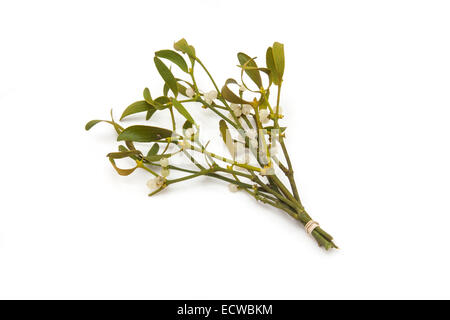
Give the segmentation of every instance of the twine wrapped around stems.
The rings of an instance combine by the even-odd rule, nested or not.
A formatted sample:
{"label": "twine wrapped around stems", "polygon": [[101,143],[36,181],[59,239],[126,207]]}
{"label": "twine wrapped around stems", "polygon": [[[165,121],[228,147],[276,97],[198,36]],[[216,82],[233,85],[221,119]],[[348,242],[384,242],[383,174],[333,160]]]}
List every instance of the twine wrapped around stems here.
{"label": "twine wrapped around stems", "polygon": [[311,220],[307,222],[304,227],[306,231],[309,235],[311,235],[315,228],[319,227],[320,226],[319,223],[318,223],[313,220]]}

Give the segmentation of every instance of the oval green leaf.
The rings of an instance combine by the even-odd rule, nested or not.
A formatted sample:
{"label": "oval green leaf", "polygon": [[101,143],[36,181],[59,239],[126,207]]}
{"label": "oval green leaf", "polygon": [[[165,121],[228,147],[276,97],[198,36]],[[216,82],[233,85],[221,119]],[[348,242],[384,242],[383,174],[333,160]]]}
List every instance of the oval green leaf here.
{"label": "oval green leaf", "polygon": [[118,136],[117,140],[120,141],[126,140],[124,141],[147,142],[151,142],[155,141],[172,136],[172,131],[162,128],[150,126],[138,125],[134,125],[136,126],[131,126],[123,130],[122,133]]}
{"label": "oval green leaf", "polygon": [[177,82],[175,78],[170,70],[158,57],[154,57],[154,62],[157,69],[159,73],[163,79],[167,84],[174,94],[176,97],[178,94],[178,89]]}
{"label": "oval green leaf", "polygon": [[270,77],[272,81],[275,85],[279,86],[281,82],[281,80],[275,66],[272,47],[269,47],[266,52],[266,63],[267,67],[270,71]]}
{"label": "oval green leaf", "polygon": [[280,80],[282,80],[284,72],[285,66],[284,45],[276,41],[273,45],[273,57],[276,69],[280,78]]}
{"label": "oval green leaf", "polygon": [[147,157],[150,157],[155,155],[159,152],[159,148],[160,148],[158,143],[154,143],[150,149],[147,154]]}
{"label": "oval green leaf", "polygon": [[186,92],[187,88],[183,85],[178,82],[177,81],[178,91],[178,92],[182,94],[184,96],[186,96]]}
{"label": "oval green leaf", "polygon": [[132,150],[130,151],[126,151],[114,152],[107,154],[107,158],[108,157],[112,159],[120,159],[141,154],[142,153],[138,150]]}
{"label": "oval green leaf", "polygon": [[282,80],[284,72],[285,65],[284,50],[284,45],[280,43],[275,42],[273,46],[268,48],[266,54],[266,60],[267,68],[270,70],[273,83],[278,86],[281,85]]}
{"label": "oval green leaf", "polygon": [[172,62],[177,65],[180,69],[187,73],[189,72],[188,67],[184,59],[181,55],[174,51],[170,50],[161,50],[154,53],[158,57],[166,59]]}
{"label": "oval green leaf", "polygon": [[184,131],[185,130],[193,127],[191,126],[193,125],[192,122],[191,122],[188,120],[186,120],[182,127]]}
{"label": "oval green leaf", "polygon": [[101,122],[105,120],[92,120],[90,121],[87,123],[86,122],[85,129],[86,131],[90,130],[92,127]]}
{"label": "oval green leaf", "polygon": [[170,102],[170,99],[168,97],[164,96],[159,96],[161,97],[156,98],[154,101],[161,105],[164,105]]}
{"label": "oval green leaf", "polygon": [[[119,144],[118,148],[120,152],[125,152],[134,150],[136,151],[132,145],[133,149],[132,147],[130,150],[125,147],[126,146],[120,145]],[[132,154],[130,154],[130,158],[132,158],[134,160],[140,160],[140,157],[138,157]],[[140,151],[139,154],[141,154]],[[128,141],[127,143],[129,143]]]}
{"label": "oval green leaf", "polygon": [[228,79],[223,87],[222,86],[221,94],[226,100],[232,103],[241,104],[249,104],[251,103],[244,100],[231,91],[228,87],[228,84],[237,84],[237,82],[233,79]]}
{"label": "oval green leaf", "polygon": [[161,155],[155,154],[157,155],[152,155],[144,157],[144,159],[150,162],[155,162],[161,160],[162,158],[166,158],[170,156],[171,155],[165,154],[159,154]]}
{"label": "oval green leaf", "polygon": [[145,100],[141,100],[143,101],[139,101],[135,102],[127,107],[122,114],[120,118],[120,120],[121,120],[130,115],[142,112],[153,110],[155,110],[156,109]]}
{"label": "oval green leaf", "polygon": [[193,124],[195,124],[195,122],[191,115],[189,113],[180,102],[175,99],[172,99],[172,103],[175,108],[176,108],[178,112],[190,122]]}
{"label": "oval green leaf", "polygon": [[92,127],[101,122],[104,122],[113,125],[113,126],[118,134],[124,129],[121,126],[116,123],[112,121],[104,120],[90,120],[85,126],[85,130],[90,130]]}
{"label": "oval green leaf", "polygon": [[[262,86],[262,80],[256,62],[250,57],[244,53],[240,52],[237,56],[241,66],[245,66],[249,68],[245,68],[245,72],[252,80],[257,86],[259,90]],[[251,68],[255,68],[256,69],[251,69]]]}
{"label": "oval green leaf", "polygon": [[164,96],[160,96],[154,100],[154,107],[159,110],[161,110],[165,109],[169,107],[170,100],[168,97]]}
{"label": "oval green leaf", "polygon": [[164,83],[163,90],[163,95],[166,96],[167,96],[170,89],[167,83]]}
{"label": "oval green leaf", "polygon": [[152,108],[148,110],[146,116],[146,120],[148,121],[156,111],[157,109],[153,107]]}
{"label": "oval green leaf", "polygon": [[150,92],[151,91],[147,88],[145,88],[143,92],[143,96],[145,101],[150,104],[153,104],[153,102]]}

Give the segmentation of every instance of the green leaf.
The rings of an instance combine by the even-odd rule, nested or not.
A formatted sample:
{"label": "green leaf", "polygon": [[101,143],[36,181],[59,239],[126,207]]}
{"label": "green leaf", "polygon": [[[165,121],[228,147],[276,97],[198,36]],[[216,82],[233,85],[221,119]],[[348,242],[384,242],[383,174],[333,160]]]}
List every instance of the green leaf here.
{"label": "green leaf", "polygon": [[178,91],[178,92],[182,94],[184,96],[186,96],[186,92],[187,88],[183,85],[178,82],[177,81]]}
{"label": "green leaf", "polygon": [[266,54],[266,61],[267,67],[271,73],[271,78],[274,84],[278,86],[281,85],[282,80],[284,72],[285,65],[284,52],[284,47],[282,43],[275,42],[273,46],[268,48]]}
{"label": "green leaf", "polygon": [[192,122],[191,122],[187,120],[186,120],[182,127],[184,131],[185,130],[193,127],[191,126],[193,125]]}
{"label": "green leaf", "polygon": [[282,80],[284,72],[285,66],[284,45],[276,41],[273,45],[273,55],[275,66],[280,78],[280,80]]}
{"label": "green leaf", "polygon": [[244,86],[250,91],[256,93],[260,93],[260,90],[261,88],[258,88],[258,90],[253,90],[249,88],[248,87],[245,83],[244,80],[244,76],[243,78],[244,71],[251,70],[257,71],[260,72],[264,72],[268,77],[269,82],[267,88],[263,88],[265,91],[269,91],[270,88],[272,84],[271,73],[271,72],[268,68],[262,67],[250,67],[246,64],[238,66],[241,68],[241,80]]}
{"label": "green leaf", "polygon": [[152,105],[153,103],[152,96],[151,98],[150,90],[147,88],[145,88],[143,92],[143,95],[144,99],[147,103]]}
{"label": "green leaf", "polygon": [[[187,88],[178,82],[179,79],[175,79],[177,80],[177,83],[178,92],[185,96],[186,96],[186,90]],[[164,96],[167,96],[169,88],[166,82],[163,89],[163,92]]]}
{"label": "green leaf", "polygon": [[155,162],[161,160],[163,158],[169,158],[178,153],[165,153],[167,154],[163,154],[147,155],[144,159],[150,162]]}
{"label": "green leaf", "polygon": [[92,127],[101,122],[105,120],[92,120],[88,122],[85,126],[85,130],[87,131],[91,129]]}
{"label": "green leaf", "polygon": [[168,97],[164,96],[161,96],[157,98],[153,101],[156,102],[157,102],[157,103],[162,105],[166,104],[170,102],[170,99]]}
{"label": "green leaf", "polygon": [[234,83],[232,84],[237,84],[237,82],[233,79],[228,79],[223,87],[222,86],[221,94],[226,100],[232,103],[241,104],[249,104],[251,103],[244,100],[235,94],[228,88],[228,84]]}
{"label": "green leaf", "polygon": [[[119,144],[118,149],[120,152],[124,152],[131,151],[125,147],[126,146],[120,145]],[[129,157],[133,159],[134,160],[140,160],[140,157],[138,157],[132,154],[131,153]],[[133,145],[133,149],[130,150],[135,150]],[[140,151],[139,154],[141,154]]]}
{"label": "green leaf", "polygon": [[112,124],[117,134],[120,134],[123,130],[123,128],[115,122],[113,115],[113,111],[112,109],[110,110],[111,122],[107,122],[111,124]]}
{"label": "green leaf", "polygon": [[135,102],[127,107],[122,114],[120,118],[120,120],[121,120],[128,116],[133,114],[147,111],[147,112],[151,110],[155,110],[155,109],[152,105],[148,104],[146,100],[141,100],[143,101],[139,101]]}
{"label": "green leaf", "polygon": [[157,69],[159,73],[163,79],[168,85],[176,97],[178,94],[178,89],[177,82],[175,78],[170,70],[158,57],[154,57],[154,62]]}
{"label": "green leaf", "polygon": [[280,78],[276,69],[273,56],[273,52],[272,47],[269,47],[266,52],[266,63],[267,67],[270,71],[270,77],[273,83],[278,86],[281,82]]}
{"label": "green leaf", "polygon": [[120,159],[141,154],[142,153],[138,150],[133,150],[129,151],[113,152],[108,154],[107,157],[114,159]]}
{"label": "green leaf", "polygon": [[193,124],[196,122],[194,120],[189,113],[180,102],[173,98],[172,101],[173,105],[181,115],[182,115],[189,121]]}
{"label": "green leaf", "polygon": [[184,59],[181,55],[174,51],[170,50],[162,50],[155,52],[156,57],[164,58],[172,62],[178,66],[182,70],[187,73],[189,72],[188,67]]}
{"label": "green leaf", "polygon": [[147,157],[150,157],[155,155],[159,152],[159,148],[160,148],[158,143],[154,143],[150,149],[147,154]]}
{"label": "green leaf", "polygon": [[[256,63],[254,60],[244,53],[240,52],[237,56],[241,66],[245,66],[248,67],[244,69],[246,74],[249,76],[258,87],[259,90],[262,86],[262,80]],[[251,69],[252,67],[256,69]]]}
{"label": "green leaf", "polygon": [[112,121],[104,120],[90,120],[85,126],[85,130],[90,130],[92,127],[101,122],[104,122],[113,125],[113,126],[118,134],[120,134],[120,133],[123,129],[121,126],[116,123]]}
{"label": "green leaf", "polygon": [[147,121],[151,118],[156,111],[157,109],[153,107],[154,108],[152,108],[147,111],[146,118]]}
{"label": "green leaf", "polygon": [[170,89],[167,83],[164,83],[163,91],[163,95],[166,96],[167,96]]}
{"label": "green leaf", "polygon": [[161,154],[159,155],[152,155],[144,157],[144,159],[150,162],[155,162],[161,160],[162,158],[166,158],[170,156],[170,154]]}
{"label": "green leaf", "polygon": [[164,96],[160,96],[154,100],[154,107],[159,110],[161,110],[165,109],[169,107],[168,103],[170,103],[170,99],[168,97]]}
{"label": "green leaf", "polygon": [[174,48],[175,50],[180,51],[186,54],[190,57],[191,61],[194,61],[195,59],[195,50],[193,46],[189,45],[185,39],[184,38],[174,43]]}
{"label": "green leaf", "polygon": [[230,153],[234,160],[235,153],[235,150],[233,140],[230,133],[227,125],[225,121],[222,118],[219,123],[219,127],[222,138]]}
{"label": "green leaf", "polygon": [[140,125],[134,125],[136,126],[131,126],[123,130],[123,132],[118,136],[117,140],[119,141],[128,140],[126,141],[145,142],[151,142],[155,141],[172,136],[172,131],[165,129],[157,127]]}

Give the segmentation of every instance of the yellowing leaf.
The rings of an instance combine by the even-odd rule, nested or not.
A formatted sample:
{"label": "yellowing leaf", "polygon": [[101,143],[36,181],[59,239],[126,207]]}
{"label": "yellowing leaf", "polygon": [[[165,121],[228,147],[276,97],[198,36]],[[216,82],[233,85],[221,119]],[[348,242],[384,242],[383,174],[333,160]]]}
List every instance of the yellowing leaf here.
{"label": "yellowing leaf", "polygon": [[132,173],[136,170],[137,166],[133,168],[127,169],[122,169],[117,167],[113,158],[109,158],[110,161],[112,165],[119,175],[126,176],[130,175]]}

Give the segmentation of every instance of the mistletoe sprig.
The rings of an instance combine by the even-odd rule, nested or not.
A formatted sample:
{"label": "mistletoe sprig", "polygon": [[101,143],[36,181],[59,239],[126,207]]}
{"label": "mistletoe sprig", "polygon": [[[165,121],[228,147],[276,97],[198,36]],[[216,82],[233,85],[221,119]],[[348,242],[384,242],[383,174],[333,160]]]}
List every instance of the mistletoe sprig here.
{"label": "mistletoe sprig", "polygon": [[[280,121],[283,117],[280,102],[280,97],[285,66],[284,48],[283,44],[276,42],[266,50],[266,67],[258,67],[255,59],[242,52],[237,54],[240,71],[240,81],[228,79],[220,90],[206,67],[196,54],[194,47],[182,39],[174,44],[174,50],[162,50],[155,53],[154,62],[157,70],[164,81],[163,95],[153,98],[148,87],[143,90],[143,99],[132,104],[125,109],[120,119],[142,112],[149,121],[155,113],[168,111],[171,119],[171,129],[163,128],[158,126],[134,125],[124,128],[115,121],[111,115],[111,120],[92,120],[85,125],[87,131],[99,122],[110,123],[117,133],[118,151],[106,155],[119,175],[128,176],[138,169],[146,170],[153,177],[147,184],[151,190],[150,197],[174,184],[205,176],[228,182],[230,191],[234,192],[242,190],[256,200],[280,209],[303,224],[307,232],[313,236],[319,245],[326,249],[337,248],[331,236],[327,233],[311,218],[302,205],[294,176],[294,171],[285,142],[285,127],[280,126]],[[195,107],[201,107],[211,111],[218,119],[218,128],[224,144],[229,154],[225,156],[211,152],[208,148],[209,143],[203,144],[200,133],[200,124],[195,121],[189,110]],[[214,89],[209,91],[201,91],[197,85],[195,74],[197,68],[204,69]],[[171,164],[171,158],[176,155],[184,155],[195,169]],[[132,168],[124,169],[117,166],[116,159],[131,158],[135,164]],[[151,143],[145,152],[136,148],[135,143]],[[184,74],[184,79],[176,77],[167,63],[171,63],[177,72]],[[175,113],[179,113],[185,120],[181,128],[177,124]],[[178,178],[169,178],[172,170],[178,171],[184,175]],[[273,87],[277,88],[275,99],[270,99],[270,94]],[[278,146],[282,148],[279,157]]]}

